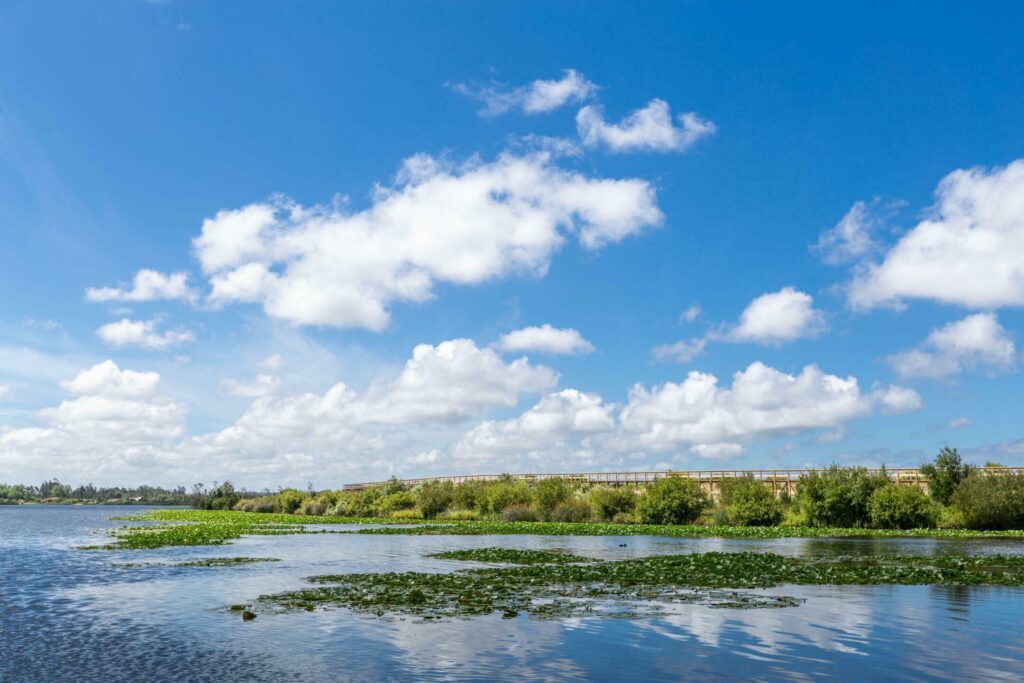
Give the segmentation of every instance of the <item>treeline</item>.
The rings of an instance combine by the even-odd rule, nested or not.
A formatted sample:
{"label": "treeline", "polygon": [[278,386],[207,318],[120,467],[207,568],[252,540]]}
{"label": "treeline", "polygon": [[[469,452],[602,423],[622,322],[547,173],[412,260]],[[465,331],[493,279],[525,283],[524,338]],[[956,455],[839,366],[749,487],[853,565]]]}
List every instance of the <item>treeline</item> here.
{"label": "treeline", "polygon": [[397,480],[364,490],[307,492],[291,489],[256,497],[246,497],[230,489],[202,500],[199,507],[257,512],[354,517],[381,517],[403,519],[536,521],[730,525],[735,526],[801,526],[893,529],[927,528],[1024,529],[1024,476],[1015,474],[983,475],[964,463],[955,449],[946,449],[921,470],[929,479],[929,493],[914,485],[897,485],[885,474],[871,474],[866,468],[833,466],[824,472],[810,472],[799,479],[796,496],[775,493],[770,484],[748,477],[720,481],[719,495],[712,497],[694,479],[668,476],[642,488],[594,485],[555,478],[529,483],[507,476],[493,482],[430,482],[410,488]]}
{"label": "treeline", "polygon": [[189,492],[184,486],[169,488],[144,485],[135,487],[101,486],[90,484],[74,486],[62,483],[57,479],[44,481],[41,485],[0,484],[0,504],[48,503],[81,504],[199,505],[205,499],[222,495],[222,486],[226,486],[233,493],[235,489],[228,484],[206,489],[203,484],[195,484]]}

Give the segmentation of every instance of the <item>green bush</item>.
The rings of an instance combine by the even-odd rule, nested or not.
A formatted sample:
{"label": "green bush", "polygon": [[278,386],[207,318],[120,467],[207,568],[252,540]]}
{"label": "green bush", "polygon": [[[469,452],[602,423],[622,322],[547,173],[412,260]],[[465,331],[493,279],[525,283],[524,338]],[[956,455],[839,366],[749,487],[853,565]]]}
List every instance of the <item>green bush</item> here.
{"label": "green bush", "polygon": [[428,519],[436,517],[449,508],[453,499],[453,485],[449,482],[429,482],[422,485],[416,493],[417,505],[423,516]]}
{"label": "green bush", "polygon": [[478,508],[478,503],[482,489],[484,488],[484,483],[479,481],[467,481],[454,486],[451,506],[455,510],[473,510]]}
{"label": "green bush", "polygon": [[547,516],[550,521],[559,522],[578,522],[576,523],[588,522],[591,518],[591,508],[589,504],[582,500],[570,500],[559,503]]}
{"label": "green bush", "polygon": [[998,475],[976,475],[968,477],[960,483],[952,497],[952,505],[962,517],[963,523],[967,528],[981,530],[1024,529],[1024,475],[1014,474],[1000,474]]}
{"label": "green bush", "polygon": [[325,514],[327,508],[318,500],[311,498],[307,498],[302,503],[298,509],[298,512],[303,515],[316,516],[321,516]]}
{"label": "green bush", "polygon": [[870,497],[869,508],[872,526],[882,529],[910,529],[935,527],[936,513],[935,505],[925,493],[916,485],[887,484],[875,490]]}
{"label": "green bush", "polygon": [[782,505],[769,485],[755,479],[750,475],[742,478],[727,479],[720,482],[719,508],[721,521],[731,526],[775,526],[782,520],[783,514]]}
{"label": "green bush", "polygon": [[708,502],[708,498],[701,488],[697,480],[683,477],[668,476],[655,481],[639,499],[636,506],[637,514],[641,522],[656,524],[689,524],[696,520],[702,513]]}
{"label": "green bush", "polygon": [[280,513],[291,514],[298,510],[306,496],[303,492],[295,489],[284,489],[274,496],[274,511]]}
{"label": "green bush", "polygon": [[871,475],[866,469],[858,467],[843,467],[833,464],[826,472],[812,472],[801,475],[798,485],[798,498],[801,512],[808,525],[818,527],[865,527],[871,524],[869,504],[871,496],[875,490],[890,483],[886,475]]}
{"label": "green bush", "polygon": [[446,511],[438,515],[436,519],[455,521],[474,521],[479,519],[479,514],[474,510],[464,510],[456,509]]}
{"label": "green bush", "polygon": [[385,495],[375,506],[375,513],[381,516],[388,516],[399,511],[413,509],[416,505],[416,497],[409,491],[401,490]]}
{"label": "green bush", "polygon": [[595,515],[603,521],[610,521],[621,515],[624,516],[632,512],[636,506],[637,496],[633,489],[626,487],[615,488],[602,486],[591,489],[587,495]]}
{"label": "green bush", "polygon": [[509,506],[504,509],[501,514],[503,520],[511,522],[535,522],[539,520],[539,515],[536,509],[532,505],[525,503],[518,503]]}
{"label": "green bush", "polygon": [[929,480],[929,492],[932,498],[943,505],[948,505],[960,483],[969,477],[974,470],[971,466],[963,463],[959,454],[955,448],[944,447],[936,457],[933,462],[922,466],[921,471]]}
{"label": "green bush", "polygon": [[505,509],[515,505],[523,505],[531,503],[532,499],[531,493],[526,483],[521,481],[499,481],[490,482],[480,490],[477,502],[477,509],[483,514],[501,514]]}
{"label": "green bush", "polygon": [[573,491],[571,483],[561,478],[549,478],[537,482],[533,490],[533,502],[542,513],[550,513],[558,506],[571,498]]}

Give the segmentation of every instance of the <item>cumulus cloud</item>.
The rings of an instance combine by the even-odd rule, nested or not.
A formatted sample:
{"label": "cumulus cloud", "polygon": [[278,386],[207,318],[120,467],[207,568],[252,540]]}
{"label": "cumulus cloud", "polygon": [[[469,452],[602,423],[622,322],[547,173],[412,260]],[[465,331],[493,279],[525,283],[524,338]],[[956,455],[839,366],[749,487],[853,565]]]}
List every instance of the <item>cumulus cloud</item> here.
{"label": "cumulus cloud", "polygon": [[371,207],[352,214],[336,207],[304,207],[281,201],[222,211],[203,222],[202,233],[192,242],[203,270],[211,279],[210,303],[259,302],[269,316],[296,323],[382,330],[389,322],[389,305],[396,301],[422,302],[432,297],[435,283],[474,284],[515,274],[544,275],[554,253],[572,236],[588,249],[596,249],[661,223],[663,216],[655,204],[654,189],[644,180],[591,178],[554,167],[546,154],[523,157],[503,155],[490,164],[477,161],[455,168],[425,154],[407,159],[393,187],[377,187]]}
{"label": "cumulus cloud", "polygon": [[282,380],[278,377],[267,374],[259,374],[254,380],[246,382],[228,378],[221,381],[221,388],[222,392],[231,396],[251,398],[256,398],[273,394],[281,388]]}
{"label": "cumulus cloud", "polygon": [[0,460],[10,466],[35,467],[43,463],[49,468],[66,470],[70,467],[96,475],[104,470],[115,474],[125,465],[144,467],[158,464],[162,458],[171,454],[172,447],[183,435],[187,407],[159,394],[159,374],[120,369],[113,361],[108,360],[80,372],[76,377],[62,382],[62,387],[76,397],[61,402],[58,406],[41,410],[39,416],[47,426],[13,429],[0,433]]}
{"label": "cumulus cloud", "polygon": [[972,370],[982,369],[990,372],[1009,371],[1017,365],[1017,349],[1011,336],[1000,324],[995,313],[979,313],[971,315],[932,331],[920,347],[895,354],[887,358],[888,363],[901,377],[916,377],[941,378]]}
{"label": "cumulus cloud", "polygon": [[595,350],[594,345],[583,337],[581,333],[571,328],[555,328],[548,324],[540,326],[532,326],[513,331],[502,336],[496,346],[503,351],[514,352],[526,352],[533,351],[543,353],[567,355],[591,353]]}
{"label": "cumulus cloud", "polygon": [[790,287],[785,287],[777,292],[763,294],[752,301],[741,314],[740,321],[728,334],[728,338],[734,341],[750,341],[763,344],[774,344],[794,341],[798,339],[815,337],[828,329],[823,311],[813,308],[813,299],[810,295]]}
{"label": "cumulus cloud", "polygon": [[633,111],[617,124],[605,122],[603,108],[597,105],[584,106],[578,113],[576,119],[579,134],[584,144],[590,147],[604,146],[614,152],[647,151],[665,152],[674,151],[685,151],[704,138],[716,133],[716,125],[692,112],[680,114],[677,118],[679,125],[674,124],[668,103],[659,99],[653,99],[644,108]]}
{"label": "cumulus cloud", "polygon": [[112,346],[119,348],[133,346],[157,350],[164,350],[176,345],[195,340],[195,334],[190,330],[183,328],[162,331],[158,329],[159,324],[158,320],[132,320],[124,317],[122,320],[104,325],[95,332],[104,341]]}
{"label": "cumulus cloud", "polygon": [[130,287],[117,287],[87,288],[85,296],[89,302],[142,302],[158,300],[182,300],[193,303],[197,297],[197,292],[188,286],[189,273],[177,272],[166,275],[154,270],[142,269],[137,272]]}
{"label": "cumulus cloud", "polygon": [[461,83],[453,84],[452,88],[461,94],[483,102],[485,106],[479,112],[480,116],[491,117],[496,116],[514,109],[520,110],[527,114],[535,114],[551,111],[569,103],[582,101],[593,95],[598,87],[588,80],[580,73],[572,69],[563,72],[562,78],[555,80],[536,80],[527,85],[514,88],[499,86],[476,88]]}
{"label": "cumulus cloud", "polygon": [[848,288],[849,303],[855,308],[866,309],[883,305],[899,306],[909,299],[925,299],[972,308],[992,308],[1024,305],[1024,160],[1017,160],[1005,167],[992,169],[976,168],[954,171],[941,181],[936,191],[936,200],[927,217],[907,233],[883,255],[880,261],[862,264]]}
{"label": "cumulus cloud", "polygon": [[12,394],[11,390],[9,385],[4,384],[0,384],[0,400],[7,400],[11,398]]}
{"label": "cumulus cloud", "polygon": [[[687,363],[702,353],[710,342],[752,342],[767,345],[788,343],[799,339],[816,337],[828,329],[824,313],[813,306],[813,297],[792,287],[786,287],[778,291],[761,295],[749,303],[735,325],[722,325],[703,336],[657,346],[652,349],[653,358],[661,362]],[[699,307],[693,317],[699,315]]]}
{"label": "cumulus cloud", "polygon": [[835,429],[854,419],[870,414],[875,406],[909,408],[913,391],[892,386],[866,393],[861,391],[856,378],[826,374],[813,364],[794,376],[756,362],[734,375],[731,387],[721,388],[715,375],[692,371],[682,383],[669,382],[649,388],[638,384],[631,390],[628,402],[621,414],[622,431],[630,437],[627,443],[657,451],[689,448],[699,454],[716,453],[736,455],[747,442],[755,439],[822,429]]}
{"label": "cumulus cloud", "polygon": [[687,308],[684,312],[680,314],[680,322],[691,323],[697,320],[702,315],[702,309],[700,305],[694,304]]}
{"label": "cumulus cloud", "polygon": [[568,439],[610,431],[615,428],[614,405],[604,403],[599,395],[580,392],[574,389],[567,389],[544,397],[535,405],[515,419],[484,422],[471,430],[452,448],[455,458],[479,460],[492,458],[497,455],[526,455],[539,449],[546,451],[564,446]]}

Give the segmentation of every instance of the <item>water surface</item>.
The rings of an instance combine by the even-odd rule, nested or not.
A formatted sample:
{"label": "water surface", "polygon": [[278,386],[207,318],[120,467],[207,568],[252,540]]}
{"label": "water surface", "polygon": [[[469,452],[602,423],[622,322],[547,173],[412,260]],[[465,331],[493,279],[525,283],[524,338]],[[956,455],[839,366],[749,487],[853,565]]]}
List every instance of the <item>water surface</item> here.
{"label": "water surface", "polygon": [[[672,614],[656,619],[630,620],[579,618],[565,620],[503,619],[498,615],[438,623],[355,614],[339,609],[262,616],[246,624],[224,606],[303,586],[303,577],[317,574],[372,571],[451,571],[468,563],[426,558],[428,554],[456,548],[497,546],[567,550],[608,560],[662,553],[756,550],[806,557],[827,555],[1024,553],[1024,541],[1012,539],[689,539],[646,537],[436,536],[303,535],[250,537],[220,547],[185,547],[138,551],[79,551],[74,547],[102,542],[107,529],[123,524],[106,518],[141,508],[40,506],[0,507],[0,681],[273,681],[570,680],[807,680],[825,678],[873,680],[1024,680],[1024,589],[988,587],[859,586],[785,586],[767,591],[806,599],[800,607],[781,609],[719,609],[696,605],[672,605]],[[166,562],[225,556],[277,557],[281,562],[216,568],[124,567],[117,563]]]}

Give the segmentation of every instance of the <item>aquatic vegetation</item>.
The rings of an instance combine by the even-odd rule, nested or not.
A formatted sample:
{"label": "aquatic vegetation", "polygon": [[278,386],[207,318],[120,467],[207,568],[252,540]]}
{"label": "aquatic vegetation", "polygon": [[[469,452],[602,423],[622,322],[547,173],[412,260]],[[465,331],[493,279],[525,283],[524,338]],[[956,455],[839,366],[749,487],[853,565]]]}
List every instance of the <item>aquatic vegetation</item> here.
{"label": "aquatic vegetation", "polygon": [[508,618],[523,613],[542,618],[581,616],[643,617],[658,614],[670,603],[694,603],[723,608],[796,607],[801,601],[792,597],[755,591],[788,584],[807,585],[1024,585],[1024,557],[991,556],[979,557],[944,557],[900,556],[869,558],[798,559],[769,553],[742,552],[738,553],[712,553],[658,556],[637,559],[575,563],[536,563],[509,567],[468,569],[446,574],[409,572],[328,575],[309,578],[316,587],[261,597],[255,609],[278,610],[311,609],[332,606],[383,616],[402,615],[433,619],[501,613]]}
{"label": "aquatic vegetation", "polygon": [[176,563],[172,566],[181,567],[226,567],[268,562],[277,562],[282,561],[278,558],[235,557],[214,557],[212,558],[204,558]]}
{"label": "aquatic vegetation", "polygon": [[490,548],[480,548],[453,550],[429,555],[434,558],[491,563],[517,564],[521,565],[534,564],[553,564],[579,562],[592,562],[593,558],[583,557],[564,550],[528,550],[510,548],[492,547]]}
{"label": "aquatic vegetation", "polygon": [[516,534],[586,536],[638,536],[754,538],[759,539],[817,537],[880,537],[977,538],[993,537],[1024,538],[1024,530],[982,531],[959,529],[876,529],[820,527],[769,527],[638,524],[549,522],[482,521],[448,521],[423,523],[404,527],[385,526],[347,531],[349,533],[411,535],[512,535]]}

